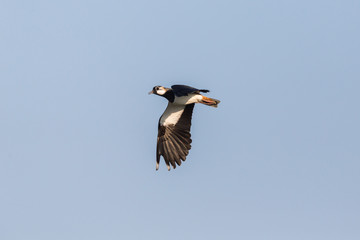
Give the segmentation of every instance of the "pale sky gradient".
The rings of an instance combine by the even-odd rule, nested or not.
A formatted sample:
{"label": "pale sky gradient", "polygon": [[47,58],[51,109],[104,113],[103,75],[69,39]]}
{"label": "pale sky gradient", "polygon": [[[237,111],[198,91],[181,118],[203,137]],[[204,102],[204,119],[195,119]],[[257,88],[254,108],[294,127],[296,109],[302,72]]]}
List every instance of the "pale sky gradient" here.
{"label": "pale sky gradient", "polygon": [[[359,240],[360,235],[360,1],[351,0],[223,1],[190,0],[186,1],[87,1],[83,0],[47,1],[19,1],[1,0],[0,8],[0,240],[116,240],[120,239],[193,240],[203,239],[290,240]],[[195,106],[192,129],[193,145],[187,160],[181,167],[168,172],[162,160],[159,171],[155,172],[155,150],[158,119],[166,107],[165,99],[147,94],[156,84],[170,87],[174,83],[212,90],[208,95],[222,101],[217,109],[201,105]]]}

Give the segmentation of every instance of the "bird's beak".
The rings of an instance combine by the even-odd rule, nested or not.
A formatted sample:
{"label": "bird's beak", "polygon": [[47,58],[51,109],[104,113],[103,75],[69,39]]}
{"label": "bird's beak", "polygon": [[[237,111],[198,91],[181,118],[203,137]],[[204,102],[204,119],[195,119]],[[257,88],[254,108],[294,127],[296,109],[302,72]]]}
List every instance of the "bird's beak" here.
{"label": "bird's beak", "polygon": [[151,91],[148,93],[149,95],[154,93],[153,89],[152,91]]}

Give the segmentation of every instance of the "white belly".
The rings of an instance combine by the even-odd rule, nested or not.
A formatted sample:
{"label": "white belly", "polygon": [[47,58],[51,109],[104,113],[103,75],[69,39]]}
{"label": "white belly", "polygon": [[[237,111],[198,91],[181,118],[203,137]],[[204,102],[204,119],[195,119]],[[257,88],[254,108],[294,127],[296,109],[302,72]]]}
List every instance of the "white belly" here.
{"label": "white belly", "polygon": [[176,97],[173,103],[173,104],[186,105],[194,103],[197,103],[201,101],[202,100],[202,96],[199,94],[188,94],[188,96]]}
{"label": "white belly", "polygon": [[160,120],[160,125],[167,126],[171,125],[175,125],[177,123],[185,109],[184,105],[174,104],[169,102],[169,103],[167,107]]}

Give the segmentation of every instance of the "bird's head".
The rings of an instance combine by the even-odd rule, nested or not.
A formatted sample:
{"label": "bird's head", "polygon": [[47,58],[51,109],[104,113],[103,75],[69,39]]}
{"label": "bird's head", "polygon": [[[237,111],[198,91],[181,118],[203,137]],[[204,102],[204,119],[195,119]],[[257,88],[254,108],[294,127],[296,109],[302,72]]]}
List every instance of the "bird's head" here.
{"label": "bird's head", "polygon": [[165,95],[165,93],[170,89],[160,86],[156,86],[152,89],[153,90],[148,93],[151,94],[155,94],[161,96]]}

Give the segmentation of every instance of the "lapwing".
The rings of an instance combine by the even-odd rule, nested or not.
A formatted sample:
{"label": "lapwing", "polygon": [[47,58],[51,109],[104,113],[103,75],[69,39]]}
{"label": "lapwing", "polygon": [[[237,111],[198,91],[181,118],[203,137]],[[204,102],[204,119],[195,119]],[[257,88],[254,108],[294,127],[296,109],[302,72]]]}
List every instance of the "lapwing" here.
{"label": "lapwing", "polygon": [[206,97],[200,94],[209,92],[209,90],[195,88],[184,85],[174,85],[169,88],[159,86],[155,86],[148,94],[155,94],[163,97],[168,100],[168,106],[162,115],[159,120],[156,153],[156,170],[159,169],[160,156],[163,156],[168,169],[170,172],[170,164],[175,169],[177,165],[180,166],[183,160],[185,161],[191,147],[191,135],[190,133],[192,114],[195,103],[201,103],[213,107],[217,107],[220,102],[219,100]]}

